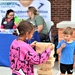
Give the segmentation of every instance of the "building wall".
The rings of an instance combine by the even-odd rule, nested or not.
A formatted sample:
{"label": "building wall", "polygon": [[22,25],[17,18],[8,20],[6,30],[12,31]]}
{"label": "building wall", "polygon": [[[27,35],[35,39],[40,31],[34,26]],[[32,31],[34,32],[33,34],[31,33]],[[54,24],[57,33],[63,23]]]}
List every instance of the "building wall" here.
{"label": "building wall", "polygon": [[54,23],[54,25],[52,31],[52,36],[54,36],[58,33],[57,32],[56,24],[62,21],[67,21],[71,20],[71,0],[49,0],[51,3],[51,19]]}

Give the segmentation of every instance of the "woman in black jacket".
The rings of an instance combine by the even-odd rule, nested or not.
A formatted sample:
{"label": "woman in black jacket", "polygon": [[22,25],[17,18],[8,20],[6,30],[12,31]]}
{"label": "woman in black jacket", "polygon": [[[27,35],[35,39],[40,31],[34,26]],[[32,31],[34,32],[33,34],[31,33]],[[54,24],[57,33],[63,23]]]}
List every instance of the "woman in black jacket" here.
{"label": "woman in black jacket", "polygon": [[14,11],[12,9],[8,9],[10,10],[7,10],[5,17],[2,19],[1,26],[2,29],[15,29],[16,27],[14,20]]}

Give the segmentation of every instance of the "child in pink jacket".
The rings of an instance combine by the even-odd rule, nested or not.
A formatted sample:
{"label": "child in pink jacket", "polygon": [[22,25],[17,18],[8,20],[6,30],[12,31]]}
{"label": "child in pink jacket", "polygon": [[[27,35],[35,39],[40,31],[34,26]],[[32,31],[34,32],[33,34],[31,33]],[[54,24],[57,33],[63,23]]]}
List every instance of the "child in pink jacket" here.
{"label": "child in pink jacket", "polygon": [[21,73],[22,71],[23,75],[35,75],[34,74],[34,70],[33,65],[41,64],[42,63],[46,61],[50,55],[51,49],[53,49],[53,47],[52,46],[48,46],[48,48],[45,48],[47,49],[43,52],[41,53],[43,54],[36,53],[36,52],[33,48],[36,44],[35,40],[31,45],[30,43],[30,45],[26,43],[26,40],[30,40],[32,37],[34,32],[34,28],[32,24],[30,22],[26,21],[22,21],[19,23],[18,30],[19,33],[17,34],[17,30],[14,34],[19,36],[18,37],[18,38],[13,41],[10,47],[10,59],[11,65],[12,75],[22,75]]}

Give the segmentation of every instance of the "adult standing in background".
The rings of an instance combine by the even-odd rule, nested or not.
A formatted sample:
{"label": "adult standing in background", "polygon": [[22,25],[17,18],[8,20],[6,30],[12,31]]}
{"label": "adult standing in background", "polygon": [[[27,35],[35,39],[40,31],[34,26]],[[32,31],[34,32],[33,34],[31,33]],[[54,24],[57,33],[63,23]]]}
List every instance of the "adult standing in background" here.
{"label": "adult standing in background", "polygon": [[31,24],[32,22],[34,26],[38,31],[41,41],[41,42],[45,39],[48,32],[46,23],[43,18],[42,15],[41,17],[35,7],[31,6],[27,8],[29,9],[27,11],[29,18],[27,20],[31,22]]}
{"label": "adult standing in background", "polygon": [[5,17],[2,19],[1,26],[2,29],[15,29],[16,28],[14,15],[14,11],[12,9],[8,9],[10,10],[7,10]]}

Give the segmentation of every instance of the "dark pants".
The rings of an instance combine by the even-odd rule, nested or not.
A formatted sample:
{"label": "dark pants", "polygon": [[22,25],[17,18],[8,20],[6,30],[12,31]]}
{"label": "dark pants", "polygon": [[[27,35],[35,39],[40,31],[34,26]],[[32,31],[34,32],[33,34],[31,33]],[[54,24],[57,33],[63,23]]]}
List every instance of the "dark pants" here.
{"label": "dark pants", "polygon": [[45,34],[39,33],[40,39],[42,43],[43,41],[44,40],[45,40],[47,35]]}
{"label": "dark pants", "polygon": [[18,75],[13,73],[12,73],[12,75]]}
{"label": "dark pants", "polygon": [[67,71],[67,74],[72,74],[73,72],[73,64],[65,65],[67,64],[61,64],[60,62],[60,70],[62,74],[65,74]]}

